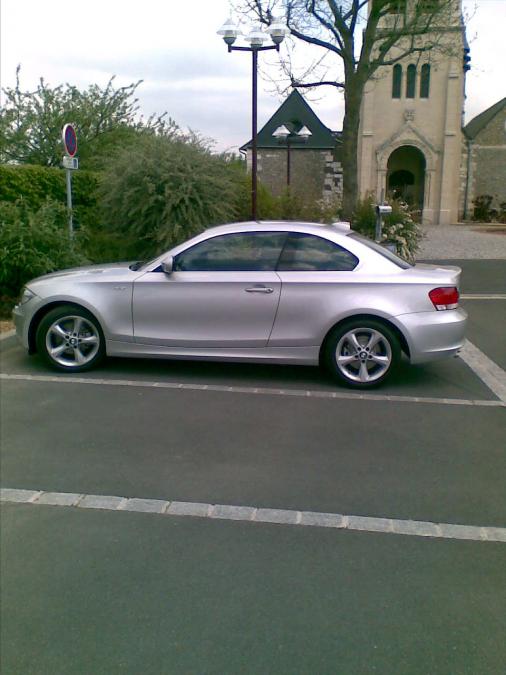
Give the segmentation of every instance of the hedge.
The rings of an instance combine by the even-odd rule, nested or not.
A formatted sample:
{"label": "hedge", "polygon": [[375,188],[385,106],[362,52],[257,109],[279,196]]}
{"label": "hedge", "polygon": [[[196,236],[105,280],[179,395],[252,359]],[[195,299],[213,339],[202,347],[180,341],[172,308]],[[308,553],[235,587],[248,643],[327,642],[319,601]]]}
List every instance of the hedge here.
{"label": "hedge", "polygon": [[[2,164],[0,168],[0,202],[16,202],[21,197],[30,209],[37,210],[49,199],[62,204],[66,206],[66,184],[65,173],[63,169],[33,165],[10,165]],[[79,170],[73,172],[72,181],[72,192],[75,222],[85,227],[96,224],[97,216],[96,210],[97,206],[96,190],[98,183],[99,173]]]}

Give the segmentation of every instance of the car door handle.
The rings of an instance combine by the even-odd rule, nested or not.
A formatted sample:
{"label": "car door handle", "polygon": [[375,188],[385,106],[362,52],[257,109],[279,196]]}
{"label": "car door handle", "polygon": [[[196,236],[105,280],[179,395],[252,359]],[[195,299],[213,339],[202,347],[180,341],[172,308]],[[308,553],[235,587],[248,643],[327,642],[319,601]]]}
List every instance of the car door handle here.
{"label": "car door handle", "polygon": [[249,293],[264,293],[268,294],[273,293],[273,288],[269,287],[261,286],[255,286],[250,288],[246,288],[245,291]]}

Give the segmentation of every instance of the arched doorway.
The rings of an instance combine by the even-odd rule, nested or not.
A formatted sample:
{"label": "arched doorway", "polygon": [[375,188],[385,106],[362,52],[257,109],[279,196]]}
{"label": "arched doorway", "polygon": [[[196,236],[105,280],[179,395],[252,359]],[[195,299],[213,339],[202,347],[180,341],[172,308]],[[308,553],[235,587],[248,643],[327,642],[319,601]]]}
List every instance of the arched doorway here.
{"label": "arched doorway", "polygon": [[400,147],[393,151],[388,160],[387,171],[387,194],[403,199],[413,210],[422,212],[424,200],[424,190],[426,161],[422,152],[417,147],[407,145]]}

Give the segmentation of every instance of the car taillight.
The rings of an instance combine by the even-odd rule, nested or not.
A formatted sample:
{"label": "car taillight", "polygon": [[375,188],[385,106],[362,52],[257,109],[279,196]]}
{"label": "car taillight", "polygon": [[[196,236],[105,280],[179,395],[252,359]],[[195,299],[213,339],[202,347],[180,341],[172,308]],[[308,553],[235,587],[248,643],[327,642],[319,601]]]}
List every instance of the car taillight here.
{"label": "car taillight", "polygon": [[449,310],[458,308],[459,294],[457,287],[440,287],[434,289],[429,292],[429,297],[437,310]]}

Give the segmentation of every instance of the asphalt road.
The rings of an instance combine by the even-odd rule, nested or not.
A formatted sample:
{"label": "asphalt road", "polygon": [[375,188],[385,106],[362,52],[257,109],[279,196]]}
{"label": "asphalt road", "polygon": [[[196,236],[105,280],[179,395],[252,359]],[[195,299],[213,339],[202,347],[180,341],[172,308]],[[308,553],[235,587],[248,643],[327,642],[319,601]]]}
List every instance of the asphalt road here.
{"label": "asphalt road", "polygon": [[489,675],[504,673],[506,587],[505,544],[434,540],[387,535],[161,517],[145,514],[111,513],[73,509],[7,505],[3,515],[3,632],[2,671],[5,675],[132,674],[240,675],[321,675],[383,673],[390,675],[430,674]]}
{"label": "asphalt road", "polygon": [[[506,544],[351,531],[37,505],[2,504],[2,605],[0,667],[5,675],[140,674],[360,675],[367,673],[410,675],[504,675],[506,666]],[[379,399],[354,400],[316,368],[130,360],[112,360],[77,383],[60,374],[54,382],[38,358],[27,357],[11,340],[1,344],[1,370],[20,379],[1,379],[1,483],[3,487],[301,510],[506,528],[506,414],[496,395],[461,359],[415,368],[403,366],[393,382],[377,391]],[[491,359],[504,367],[504,300],[466,301],[470,317],[469,339]],[[465,261],[466,293],[505,293],[497,280],[501,267],[494,261]],[[153,381],[168,385],[232,387],[230,391],[150,387]]]}

